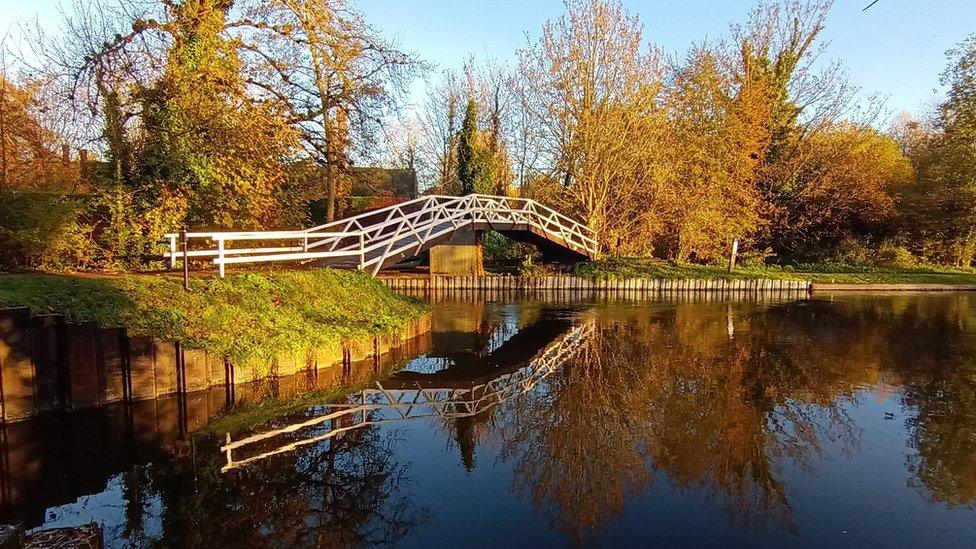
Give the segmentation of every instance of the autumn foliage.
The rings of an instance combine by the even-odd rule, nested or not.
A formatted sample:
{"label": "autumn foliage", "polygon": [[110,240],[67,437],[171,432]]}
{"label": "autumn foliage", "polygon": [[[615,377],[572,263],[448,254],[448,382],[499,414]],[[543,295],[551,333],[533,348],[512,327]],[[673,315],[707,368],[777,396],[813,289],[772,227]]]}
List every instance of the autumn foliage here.
{"label": "autumn foliage", "polygon": [[645,32],[641,20],[615,0],[566,0],[565,10],[515,53],[513,64],[471,59],[460,72],[447,69],[429,80],[419,109],[404,109],[403,94],[424,63],[383,37],[351,3],[319,0],[189,0],[155,3],[118,0],[125,9],[109,10],[101,3],[77,2],[58,36],[38,35],[35,46],[40,66],[4,67],[0,85],[0,183],[4,190],[87,192],[93,198],[70,232],[93,245],[82,266],[146,267],[162,233],[186,226],[196,229],[282,228],[308,226],[310,201],[324,202],[326,219],[339,215],[349,200],[352,165],[373,163],[413,169],[427,192],[515,194],[539,199],[595,228],[605,253],[704,263],[722,260],[734,239],[750,256],[777,262],[836,260],[873,262],[890,251],[902,262],[926,261],[969,267],[976,252],[976,195],[974,168],[976,38],[969,38],[952,52],[942,82],[950,92],[934,112],[915,118],[903,115],[888,132],[882,106],[849,84],[840,63],[820,62],[829,50],[820,38],[832,0],[762,0],[724,36],[694,44],[685,54],[667,55]]}

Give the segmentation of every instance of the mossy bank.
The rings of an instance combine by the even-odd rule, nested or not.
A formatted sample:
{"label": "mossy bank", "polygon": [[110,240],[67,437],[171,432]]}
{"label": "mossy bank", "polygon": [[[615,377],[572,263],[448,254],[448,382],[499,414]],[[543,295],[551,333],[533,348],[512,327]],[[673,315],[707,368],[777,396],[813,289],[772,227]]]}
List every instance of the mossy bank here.
{"label": "mossy bank", "polygon": [[201,349],[242,362],[322,347],[343,339],[394,332],[429,309],[422,301],[398,295],[365,273],[319,269],[309,271],[235,275],[223,279],[211,278],[191,279],[189,291],[183,289],[181,279],[169,276],[135,275],[104,277],[19,274],[0,275],[0,306],[26,306],[36,313],[58,313],[77,321],[92,321],[104,326],[122,326],[131,335],[144,335],[181,342],[188,347]]}

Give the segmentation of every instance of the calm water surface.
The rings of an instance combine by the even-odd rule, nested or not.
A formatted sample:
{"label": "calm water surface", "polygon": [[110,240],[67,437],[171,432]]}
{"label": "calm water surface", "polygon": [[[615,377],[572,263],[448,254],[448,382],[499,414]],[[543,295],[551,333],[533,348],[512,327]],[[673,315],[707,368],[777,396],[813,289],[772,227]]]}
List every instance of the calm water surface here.
{"label": "calm water surface", "polygon": [[443,302],[436,304],[433,335],[426,353],[402,362],[402,369],[373,388],[337,402],[320,404],[233,436],[230,455],[221,450],[225,437],[187,437],[192,443],[141,438],[149,427],[136,425],[115,432],[112,411],[43,420],[10,428],[4,438],[3,517],[35,528],[100,522],[110,546],[337,546],[383,544],[432,547],[618,545],[969,546],[976,544],[976,297],[963,294],[846,296],[794,302],[693,301],[675,302]]}

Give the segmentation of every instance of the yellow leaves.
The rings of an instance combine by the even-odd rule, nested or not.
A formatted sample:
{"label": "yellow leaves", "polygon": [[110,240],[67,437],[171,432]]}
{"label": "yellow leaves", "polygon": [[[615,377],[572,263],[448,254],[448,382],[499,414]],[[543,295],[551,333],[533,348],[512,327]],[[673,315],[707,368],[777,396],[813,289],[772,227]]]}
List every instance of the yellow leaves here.
{"label": "yellow leaves", "polygon": [[909,160],[903,155],[895,141],[873,129],[847,125],[837,125],[812,137],[806,145],[805,156],[814,160],[812,174],[798,195],[797,211],[805,213],[796,219],[795,225],[807,231],[814,231],[821,237],[840,237],[839,231],[847,227],[884,222],[895,213],[891,191],[912,177],[912,170]]}

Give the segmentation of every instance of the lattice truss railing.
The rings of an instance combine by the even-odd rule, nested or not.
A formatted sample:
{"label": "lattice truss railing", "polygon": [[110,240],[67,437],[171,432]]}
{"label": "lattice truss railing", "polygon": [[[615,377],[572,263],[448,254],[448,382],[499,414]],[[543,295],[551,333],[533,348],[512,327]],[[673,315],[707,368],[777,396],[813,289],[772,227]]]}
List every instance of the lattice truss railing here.
{"label": "lattice truss railing", "polygon": [[[505,229],[534,229],[550,240],[589,257],[595,257],[598,251],[597,234],[589,227],[531,199],[472,194],[460,197],[432,195],[299,231],[205,232],[191,232],[186,235],[191,245],[185,255],[189,258],[211,257],[223,277],[227,264],[323,260],[335,265],[369,269],[376,275],[392,258],[418,253],[429,243],[446,236],[458,229],[471,226]],[[185,256],[179,242],[180,233],[165,234],[169,242],[168,260],[172,268]],[[250,247],[238,245],[243,242],[253,243]]]}
{"label": "lattice truss railing", "polygon": [[[327,440],[346,432],[374,425],[429,418],[454,419],[468,417],[483,413],[516,396],[529,392],[579,351],[586,337],[593,329],[589,323],[572,328],[548,346],[523,367],[492,379],[487,382],[464,388],[427,388],[419,386],[413,389],[399,389],[385,388],[378,382],[375,388],[365,389],[349,397],[346,402],[324,405],[321,415],[283,427],[252,435],[235,441],[227,434],[226,442],[221,448],[227,458],[222,472],[308,445]],[[300,439],[277,444],[275,439],[311,429],[315,433]],[[246,457],[234,456],[253,448],[256,453]]]}

